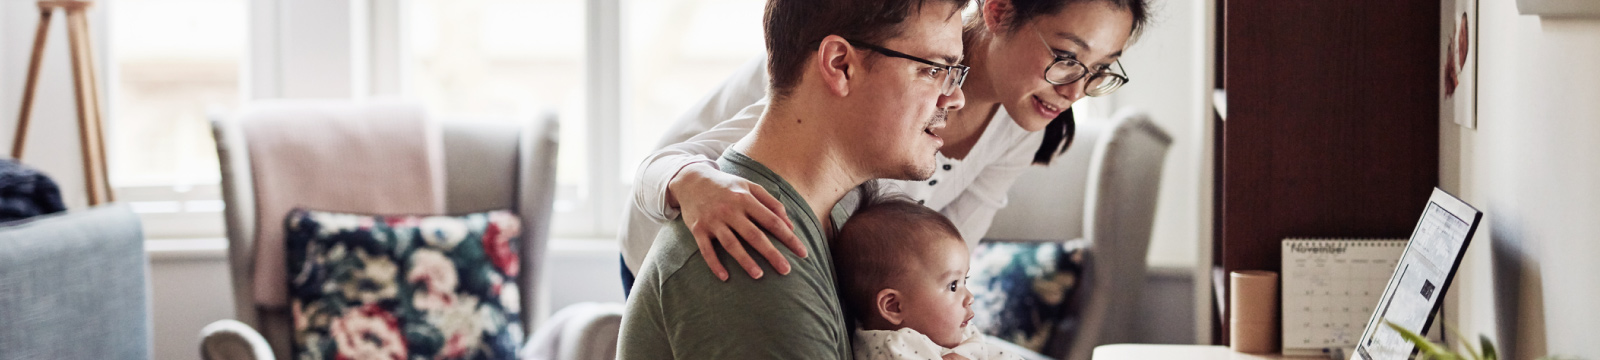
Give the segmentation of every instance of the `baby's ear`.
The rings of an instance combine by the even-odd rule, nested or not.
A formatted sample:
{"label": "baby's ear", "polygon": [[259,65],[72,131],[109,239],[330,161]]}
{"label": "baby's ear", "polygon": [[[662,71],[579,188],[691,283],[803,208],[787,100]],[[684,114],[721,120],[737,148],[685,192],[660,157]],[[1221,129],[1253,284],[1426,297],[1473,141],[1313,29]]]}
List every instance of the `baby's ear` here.
{"label": "baby's ear", "polygon": [[896,290],[887,288],[880,291],[875,298],[875,304],[876,310],[881,317],[889,323],[897,326],[902,325],[905,318],[902,308],[901,299],[899,299],[900,293]]}

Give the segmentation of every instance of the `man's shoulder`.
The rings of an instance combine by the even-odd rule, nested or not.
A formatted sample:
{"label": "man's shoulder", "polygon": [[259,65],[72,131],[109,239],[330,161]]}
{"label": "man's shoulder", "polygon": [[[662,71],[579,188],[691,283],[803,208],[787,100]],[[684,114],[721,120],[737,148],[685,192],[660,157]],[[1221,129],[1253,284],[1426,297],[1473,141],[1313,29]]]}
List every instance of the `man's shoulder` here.
{"label": "man's shoulder", "polygon": [[[649,266],[656,274],[663,293],[667,293],[674,289],[697,289],[698,293],[723,291],[748,295],[756,295],[741,288],[759,286],[783,287],[806,284],[782,280],[768,261],[742,241],[745,250],[754,257],[764,273],[763,279],[774,279],[766,282],[753,281],[743,269],[719,244],[712,245],[716,253],[712,258],[722,263],[729,272],[730,281],[722,281],[713,274],[701,253],[691,230],[679,219],[665,225],[656,239],[657,249],[650,254]],[[804,278],[832,272],[830,268],[816,264],[817,257],[799,258],[786,247],[778,246],[779,251],[792,263],[791,275],[800,274]],[[807,242],[813,241],[802,236],[802,241]],[[771,233],[764,233],[771,238]]]}
{"label": "man's shoulder", "polygon": [[[654,242],[655,245],[646,257],[645,266],[649,268],[664,280],[672,278],[680,271],[690,259],[697,256],[698,249],[692,234],[681,218],[663,224]],[[640,276],[644,275],[645,269],[640,269]]]}
{"label": "man's shoulder", "polygon": [[[709,269],[691,231],[681,219],[666,224],[659,233],[635,284],[624,326],[624,354],[644,358],[760,358],[783,359],[844,359],[849,357],[848,334],[836,291],[832,265],[827,246],[820,231],[796,216],[809,213],[804,204],[782,180],[764,166],[731,149],[719,161],[723,171],[747,179],[763,187],[783,203],[798,226],[795,233],[807,247],[810,257],[800,258],[784,245],[776,248],[791,263],[791,273],[779,275],[766,259],[757,255],[755,261],[765,274],[759,279],[752,279],[721,245],[713,245],[712,261],[719,261],[729,272],[728,281],[719,280]],[[742,241],[738,241],[748,254],[759,254]]]}
{"label": "man's shoulder", "polygon": [[[633,325],[638,327],[627,332],[641,337],[628,339],[631,354],[640,355],[665,349],[683,358],[848,359],[848,337],[845,320],[837,298],[831,266],[817,254],[801,259],[782,246],[778,247],[792,265],[791,273],[779,275],[765,259],[758,257],[756,261],[765,273],[761,279],[753,279],[720,247],[713,258],[729,270],[729,280],[719,280],[704,262],[690,232],[680,221],[665,227],[657,240],[660,253],[653,253],[640,280],[650,283],[636,285],[633,301],[649,303],[649,313],[628,315],[648,317]],[[744,244],[751,254],[757,253]]]}

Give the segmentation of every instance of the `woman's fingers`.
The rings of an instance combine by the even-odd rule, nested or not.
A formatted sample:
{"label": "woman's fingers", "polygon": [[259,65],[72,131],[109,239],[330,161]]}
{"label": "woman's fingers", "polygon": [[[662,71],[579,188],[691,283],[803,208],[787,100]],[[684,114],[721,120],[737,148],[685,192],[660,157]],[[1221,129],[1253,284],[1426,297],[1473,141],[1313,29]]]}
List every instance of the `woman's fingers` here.
{"label": "woman's fingers", "polygon": [[728,273],[717,258],[710,235],[700,230],[692,230],[691,232],[695,239],[698,248],[701,255],[713,273],[718,277],[720,281],[727,281],[729,277]]}
{"label": "woman's fingers", "polygon": [[790,265],[786,258],[777,249],[755,224],[747,219],[738,219],[740,220],[731,225],[750,246],[768,260],[774,269],[781,275],[787,275],[790,271]]}
{"label": "woman's fingers", "polygon": [[764,275],[763,271],[740,243],[740,241],[727,227],[720,227],[714,232],[717,236],[717,240],[723,247],[745,270],[748,275],[753,279],[759,279]]}
{"label": "woman's fingers", "polygon": [[760,185],[752,183],[750,185],[752,188],[751,194],[767,209],[774,214],[785,223],[784,229],[792,229],[794,225],[787,215],[784,204],[767,192]]}
{"label": "woman's fingers", "polygon": [[684,221],[691,229],[702,257],[714,274],[724,281],[729,280],[729,274],[721,262],[713,244],[718,244],[754,279],[762,278],[764,272],[745,245],[765,259],[778,274],[786,275],[792,271],[792,264],[772,242],[773,237],[801,258],[809,256],[807,248],[794,233],[794,225],[788,217],[783,204],[759,185],[744,179],[734,178],[724,182],[709,183],[710,187],[686,187],[679,198]]}
{"label": "woman's fingers", "polygon": [[763,209],[768,211],[753,210],[748,213],[749,217],[757,222],[799,257],[804,258],[808,256],[806,248],[794,233],[793,226],[786,214],[783,204],[755,184],[756,188],[751,193],[761,204]]}

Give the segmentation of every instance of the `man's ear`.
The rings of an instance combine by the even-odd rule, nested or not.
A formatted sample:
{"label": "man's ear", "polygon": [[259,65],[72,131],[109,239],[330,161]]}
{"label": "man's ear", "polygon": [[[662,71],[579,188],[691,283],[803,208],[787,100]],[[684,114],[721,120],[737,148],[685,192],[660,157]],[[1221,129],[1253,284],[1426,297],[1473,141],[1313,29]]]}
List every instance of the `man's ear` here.
{"label": "man's ear", "polygon": [[1005,20],[1015,17],[1015,10],[1010,0],[985,0],[982,4],[982,20],[991,33],[1000,33],[1008,31]]}
{"label": "man's ear", "polygon": [[905,315],[903,311],[899,291],[887,288],[880,291],[875,298],[875,307],[879,315],[889,323],[897,326],[902,325],[905,319]]}
{"label": "man's ear", "polygon": [[815,63],[820,74],[819,80],[836,96],[843,97],[848,95],[850,91],[849,82],[853,77],[858,69],[855,65],[859,64],[860,53],[843,38],[836,35],[829,35],[822,40],[816,53],[817,59]]}

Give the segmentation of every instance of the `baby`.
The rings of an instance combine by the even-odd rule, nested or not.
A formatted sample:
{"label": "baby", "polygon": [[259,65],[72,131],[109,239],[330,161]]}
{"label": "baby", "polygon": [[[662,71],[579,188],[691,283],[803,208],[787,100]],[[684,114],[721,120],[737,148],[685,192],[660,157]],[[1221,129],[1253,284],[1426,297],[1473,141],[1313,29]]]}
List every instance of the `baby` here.
{"label": "baby", "polygon": [[897,195],[868,196],[843,226],[831,247],[836,266],[841,301],[855,328],[852,344],[855,359],[1021,359],[1018,355],[985,344],[985,338],[969,322],[974,317],[971,308],[974,296],[965,288],[969,262],[969,252],[956,227],[940,213]]}

